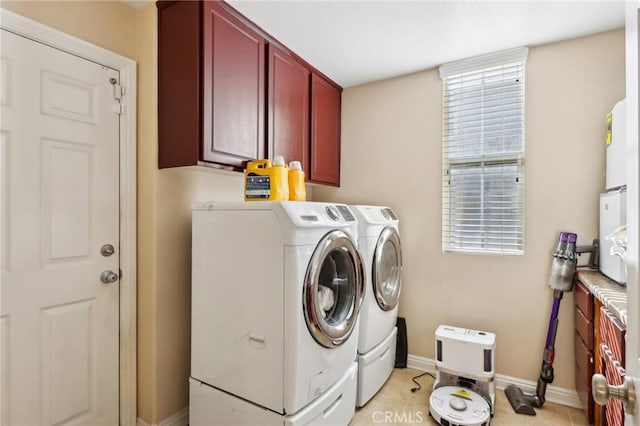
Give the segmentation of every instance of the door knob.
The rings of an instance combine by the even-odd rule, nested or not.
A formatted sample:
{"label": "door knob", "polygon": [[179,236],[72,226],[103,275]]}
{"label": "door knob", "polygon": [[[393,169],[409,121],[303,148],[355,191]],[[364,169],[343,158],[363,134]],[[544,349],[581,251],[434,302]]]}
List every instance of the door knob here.
{"label": "door knob", "polygon": [[624,407],[626,413],[633,415],[636,411],[636,392],[633,378],[629,376],[623,377],[623,384],[618,386],[609,385],[604,375],[598,374],[594,374],[592,378],[592,394],[595,402],[600,405],[605,405],[609,398],[617,399],[621,401]]}
{"label": "door knob", "polygon": [[108,270],[101,272],[100,279],[104,284],[109,284],[117,281],[119,278],[118,274],[117,274],[112,271]]}

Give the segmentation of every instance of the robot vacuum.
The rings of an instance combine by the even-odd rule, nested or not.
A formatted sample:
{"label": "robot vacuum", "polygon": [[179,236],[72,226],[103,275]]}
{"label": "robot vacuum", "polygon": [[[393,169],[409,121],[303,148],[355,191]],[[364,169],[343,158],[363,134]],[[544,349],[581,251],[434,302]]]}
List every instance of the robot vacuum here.
{"label": "robot vacuum", "polygon": [[464,388],[453,386],[443,386],[433,391],[430,398],[430,412],[432,417],[442,426],[462,425],[467,426],[485,426],[489,425],[491,414],[491,410],[488,402],[481,396],[475,392]]}

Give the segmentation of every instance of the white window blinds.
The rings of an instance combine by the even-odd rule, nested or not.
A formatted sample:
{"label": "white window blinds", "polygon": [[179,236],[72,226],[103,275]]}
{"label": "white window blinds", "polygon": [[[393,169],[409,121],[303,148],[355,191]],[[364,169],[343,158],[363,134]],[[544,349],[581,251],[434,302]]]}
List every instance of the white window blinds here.
{"label": "white window blinds", "polygon": [[439,68],[443,84],[443,250],[516,254],[522,254],[524,246],[524,113],[525,64],[528,49],[520,48],[444,65]]}

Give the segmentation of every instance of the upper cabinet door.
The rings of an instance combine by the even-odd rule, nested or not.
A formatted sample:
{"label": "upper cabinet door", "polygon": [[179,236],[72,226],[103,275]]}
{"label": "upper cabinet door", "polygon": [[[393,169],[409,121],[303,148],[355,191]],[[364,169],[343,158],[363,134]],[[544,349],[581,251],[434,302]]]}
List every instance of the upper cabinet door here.
{"label": "upper cabinet door", "polygon": [[159,168],[195,165],[200,159],[201,147],[201,121],[202,117],[201,102],[201,35],[200,26],[202,9],[197,2],[187,1],[183,2],[158,2],[158,164]]}
{"label": "upper cabinet door", "polygon": [[275,156],[282,155],[287,163],[296,160],[301,162],[304,170],[308,171],[309,161],[309,83],[310,71],[289,54],[271,44],[268,48],[269,66],[268,103],[269,101],[267,132],[268,136],[269,158],[273,160]]}
{"label": "upper cabinet door", "polygon": [[341,93],[339,88],[312,73],[311,82],[311,148],[310,181],[338,186],[340,182],[340,127]]}
{"label": "upper cabinet door", "polygon": [[202,157],[204,161],[216,163],[237,170],[242,170],[244,161],[264,158],[264,125],[265,39],[215,2],[204,2],[203,53],[203,148]]}

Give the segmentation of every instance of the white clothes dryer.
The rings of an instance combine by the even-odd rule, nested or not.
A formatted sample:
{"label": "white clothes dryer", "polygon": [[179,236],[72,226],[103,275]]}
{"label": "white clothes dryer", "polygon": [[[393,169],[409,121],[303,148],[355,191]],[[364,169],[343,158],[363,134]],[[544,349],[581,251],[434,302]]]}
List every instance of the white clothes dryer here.
{"label": "white clothes dryer", "polygon": [[[363,263],[357,248],[357,223],[348,205],[306,202],[211,203],[196,204],[193,209],[192,241],[192,333],[191,378],[227,395],[261,407],[257,412],[273,413],[289,418],[329,391],[342,395],[338,399],[324,398],[319,409],[341,413],[342,418],[331,418],[334,422],[347,424],[355,410],[355,388],[347,378],[354,364],[357,352],[358,316],[363,294]],[[215,398],[208,399],[199,391],[191,402],[211,405],[206,412],[211,414],[210,422],[223,412],[216,413]],[[202,407],[192,407],[193,412],[203,413]],[[337,391],[332,386],[342,383]]]}
{"label": "white clothes dryer", "polygon": [[396,323],[399,300],[402,282],[402,250],[398,231],[399,221],[395,213],[389,207],[373,206],[350,206],[358,221],[358,244],[365,263],[365,293],[360,314],[360,325],[358,347],[358,385],[357,406],[361,407],[375,395],[392,373],[395,363],[396,339],[397,332]]}

